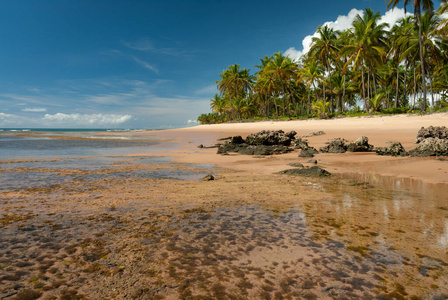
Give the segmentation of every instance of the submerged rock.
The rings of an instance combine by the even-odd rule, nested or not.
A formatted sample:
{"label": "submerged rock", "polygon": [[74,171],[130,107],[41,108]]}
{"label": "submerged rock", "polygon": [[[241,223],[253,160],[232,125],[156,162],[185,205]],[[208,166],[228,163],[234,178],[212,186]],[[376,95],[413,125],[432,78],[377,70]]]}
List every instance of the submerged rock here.
{"label": "submerged rock", "polygon": [[332,174],[331,173],[317,166],[312,166],[314,167],[299,169],[289,169],[278,172],[280,174],[294,175],[307,176],[315,176],[319,177],[324,176],[329,176]]}
{"label": "submerged rock", "polygon": [[211,181],[215,179],[213,175],[211,174],[209,174],[205,176],[201,179],[204,181]]}
{"label": "submerged rock", "polygon": [[409,152],[412,156],[418,156],[422,157],[433,156],[448,156],[448,139],[444,139],[429,137],[431,138],[426,138],[419,143],[417,147]]}
{"label": "submerged rock", "polygon": [[448,128],[444,126],[430,126],[427,128],[422,127],[419,131],[416,138],[415,143],[418,144],[422,142],[424,140],[428,138],[448,139]]}
{"label": "submerged rock", "polygon": [[377,154],[381,155],[400,156],[408,156],[409,154],[399,142],[393,142],[392,144],[386,147],[378,147],[374,148],[374,150]]}
{"label": "submerged rock", "polygon": [[374,147],[374,146],[369,144],[368,141],[369,141],[368,137],[364,136],[360,136],[355,142],[351,143],[347,146],[347,151],[354,152],[369,152],[373,151]]}
{"label": "submerged rock", "polygon": [[334,139],[326,146],[319,148],[320,152],[325,153],[345,153],[347,150],[346,140],[342,138],[338,138]]}

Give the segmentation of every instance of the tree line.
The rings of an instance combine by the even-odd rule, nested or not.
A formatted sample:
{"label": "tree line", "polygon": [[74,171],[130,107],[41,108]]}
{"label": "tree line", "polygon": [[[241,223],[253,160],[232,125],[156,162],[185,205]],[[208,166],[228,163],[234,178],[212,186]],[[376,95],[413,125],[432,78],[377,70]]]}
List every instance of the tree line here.
{"label": "tree line", "polygon": [[[325,118],[347,113],[370,114],[379,112],[386,113],[397,113],[415,110],[424,111],[448,108],[447,98],[448,84],[448,31],[447,20],[440,18],[442,14],[448,12],[448,0],[442,0],[442,6],[435,12],[433,2],[426,0],[412,0],[415,15],[404,17],[391,27],[385,23],[380,22],[380,13],[365,8],[363,15],[357,15],[350,28],[344,31],[337,31],[327,26],[317,27],[317,37],[313,37],[311,47],[308,53],[295,61],[279,52],[261,59],[254,74],[237,64],[230,66],[219,75],[220,79],[216,83],[220,93],[215,95],[211,102],[212,113],[199,116],[197,120],[204,124],[248,119],[299,118],[314,116]],[[388,8],[397,6],[400,0],[387,0]],[[405,7],[411,0],[405,0]]]}

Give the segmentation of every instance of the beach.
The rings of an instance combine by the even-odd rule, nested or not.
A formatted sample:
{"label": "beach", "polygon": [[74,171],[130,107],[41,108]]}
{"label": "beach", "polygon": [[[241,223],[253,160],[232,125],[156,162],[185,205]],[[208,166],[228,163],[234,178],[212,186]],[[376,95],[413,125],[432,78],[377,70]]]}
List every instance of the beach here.
{"label": "beach", "polygon": [[[135,140],[149,137],[173,143],[178,146],[114,157],[108,167],[93,170],[70,168],[54,169],[48,163],[43,167],[30,166],[6,171],[19,174],[30,172],[71,176],[70,181],[39,187],[1,191],[0,299],[158,299],[440,299],[448,297],[448,172],[448,162],[430,157],[391,157],[368,153],[316,154],[317,165],[330,172],[332,176],[321,178],[281,175],[276,172],[291,168],[288,163],[300,163],[310,167],[309,158],[300,158],[297,151],[285,154],[264,156],[218,155],[216,148],[201,148],[215,145],[219,139],[237,135],[243,136],[263,130],[297,131],[297,137],[322,130],[325,134],[306,137],[310,145],[318,149],[334,138],[343,138],[352,142],[361,136],[368,136],[370,144],[382,147],[393,141],[400,142],[408,152],[415,147],[414,141],[420,127],[448,125],[448,114],[407,115],[318,120],[218,124],[170,130],[120,133],[102,132],[99,137],[127,136]],[[216,180],[202,181],[205,174],[213,174]],[[175,173],[179,178],[158,175]]]}

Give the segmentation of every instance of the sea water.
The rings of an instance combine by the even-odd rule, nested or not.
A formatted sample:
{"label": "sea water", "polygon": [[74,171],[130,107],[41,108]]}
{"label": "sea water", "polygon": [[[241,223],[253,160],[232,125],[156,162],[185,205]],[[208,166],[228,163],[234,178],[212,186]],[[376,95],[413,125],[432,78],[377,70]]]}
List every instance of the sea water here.
{"label": "sea water", "polygon": [[[100,156],[123,155],[144,152],[150,152],[156,150],[157,146],[161,146],[161,142],[152,138],[141,138],[137,141],[134,141],[135,138],[117,135],[111,136],[99,136],[97,135],[111,130],[86,129],[0,129],[0,160],[17,159],[42,158],[80,156]],[[172,143],[164,142],[164,147],[168,150],[176,145]],[[60,138],[52,138],[56,136]],[[159,147],[158,150],[163,149]]]}
{"label": "sea water", "polygon": [[[131,176],[130,171],[123,171],[124,168],[134,164],[138,164],[149,167],[133,171],[133,176],[143,178],[168,178],[182,180],[198,180],[207,174],[203,172],[195,172],[166,167],[154,169],[154,165],[170,164],[171,160],[168,156],[160,157],[160,152],[164,153],[179,147],[178,143],[167,141],[163,141],[150,137],[134,137],[127,135],[120,135],[120,132],[129,130],[114,130],[114,135],[104,135],[107,130],[89,129],[0,129],[0,191],[34,188],[41,188],[71,182],[80,178],[84,180],[95,180],[109,178],[121,178]],[[155,151],[159,151],[159,156],[151,156]],[[135,156],[139,154],[145,154],[141,157]],[[79,171],[84,171],[80,176]],[[127,157],[132,154],[135,157]]]}

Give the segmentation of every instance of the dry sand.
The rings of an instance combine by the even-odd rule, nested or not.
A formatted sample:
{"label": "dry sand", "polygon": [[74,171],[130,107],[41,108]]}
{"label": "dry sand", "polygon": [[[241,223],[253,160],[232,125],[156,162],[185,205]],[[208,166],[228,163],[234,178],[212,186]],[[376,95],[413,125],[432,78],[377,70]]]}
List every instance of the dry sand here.
{"label": "dry sand", "polygon": [[[200,144],[207,146],[215,144],[219,138],[235,135],[246,135],[264,130],[281,130],[286,131],[296,130],[298,136],[303,136],[312,132],[323,131],[327,134],[307,138],[310,145],[318,149],[333,139],[338,137],[353,141],[362,136],[368,136],[370,144],[379,147],[385,147],[392,141],[400,142],[404,147],[408,151],[416,147],[414,143],[418,131],[421,127],[436,126],[448,126],[448,112],[428,115],[404,115],[373,117],[348,118],[327,120],[308,120],[273,122],[231,123],[232,124],[203,125],[195,127],[159,132],[141,133],[156,136],[168,137],[185,141],[187,146],[172,154],[179,162],[210,163],[243,171],[250,171],[260,174],[268,174],[284,169],[288,162],[305,162],[310,159],[296,157],[297,153],[262,158],[258,158],[235,155],[225,156],[216,155],[216,149],[203,150],[195,148]],[[434,157],[429,158],[401,157],[389,157],[379,156],[374,153],[346,153],[344,154],[318,154],[316,158],[321,166],[333,173],[368,173],[416,179],[434,183],[448,183],[448,163],[436,161]]]}
{"label": "dry sand", "polygon": [[[75,176],[73,181],[52,186],[0,193],[0,299],[169,299],[448,299],[448,243],[447,162],[426,158],[400,158],[380,157],[374,154],[317,154],[318,163],[336,175],[329,178],[303,178],[272,173],[285,169],[290,162],[307,162],[295,153],[270,157],[222,156],[216,154],[216,149],[197,149],[198,144],[213,145],[220,138],[238,134],[245,135],[265,129],[296,130],[300,136],[323,129],[327,134],[308,138],[311,145],[318,148],[336,136],[352,140],[362,135],[369,136],[371,145],[382,146],[388,141],[400,141],[408,151],[420,127],[448,125],[447,113],[424,116],[410,116],[211,125],[177,130],[128,133],[133,136],[150,136],[172,139],[183,145],[177,150],[156,154],[174,157],[176,163],[151,164],[132,156],[120,158],[120,162],[107,169],[90,172],[74,170],[58,170],[58,174]],[[136,177],[137,172],[171,169],[199,172],[204,170],[188,163],[213,164],[216,180],[207,182],[199,180],[188,181]],[[124,177],[113,177],[114,172],[129,174]],[[353,178],[341,176],[352,172]],[[55,172],[46,169],[34,172]]]}

